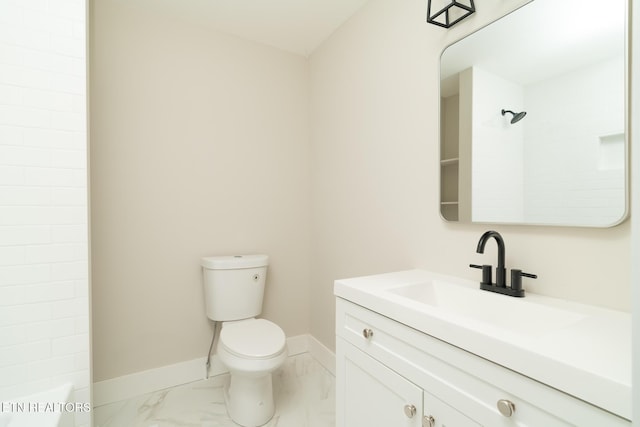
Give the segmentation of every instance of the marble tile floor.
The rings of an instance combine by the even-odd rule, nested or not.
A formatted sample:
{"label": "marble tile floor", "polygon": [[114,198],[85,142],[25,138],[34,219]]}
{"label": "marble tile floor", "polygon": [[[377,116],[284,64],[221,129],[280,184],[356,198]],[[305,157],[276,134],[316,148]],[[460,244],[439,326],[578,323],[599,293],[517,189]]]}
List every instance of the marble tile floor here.
{"label": "marble tile floor", "polygon": [[[238,427],[227,415],[223,395],[223,386],[230,377],[226,374],[207,379],[143,395],[126,400],[94,408],[94,427]],[[335,378],[323,367],[307,353],[289,357],[281,369],[273,373],[274,394],[276,405],[276,414],[264,427],[333,427],[335,423]]]}

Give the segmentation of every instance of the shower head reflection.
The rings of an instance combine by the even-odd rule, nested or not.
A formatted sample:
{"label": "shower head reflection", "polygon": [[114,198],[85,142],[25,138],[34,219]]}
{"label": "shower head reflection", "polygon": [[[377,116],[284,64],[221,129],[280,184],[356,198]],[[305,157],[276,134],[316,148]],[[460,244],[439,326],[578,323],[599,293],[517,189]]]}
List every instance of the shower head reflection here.
{"label": "shower head reflection", "polygon": [[511,124],[515,124],[516,123],[525,117],[527,113],[525,111],[519,112],[517,113],[510,110],[508,110],[502,109],[501,113],[503,117],[506,113],[509,113],[513,115],[513,116],[510,122]]}

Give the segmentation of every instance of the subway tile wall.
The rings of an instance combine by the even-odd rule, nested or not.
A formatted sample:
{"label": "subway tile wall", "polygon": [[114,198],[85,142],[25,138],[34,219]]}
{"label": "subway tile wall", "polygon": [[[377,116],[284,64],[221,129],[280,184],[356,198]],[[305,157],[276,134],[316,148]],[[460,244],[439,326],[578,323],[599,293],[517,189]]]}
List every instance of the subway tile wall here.
{"label": "subway tile wall", "polygon": [[[36,392],[67,382],[75,384],[75,401],[90,402],[90,362],[88,272],[88,240],[86,94],[86,0],[0,0],[0,401]],[[90,426],[90,414],[76,413],[76,426]]]}

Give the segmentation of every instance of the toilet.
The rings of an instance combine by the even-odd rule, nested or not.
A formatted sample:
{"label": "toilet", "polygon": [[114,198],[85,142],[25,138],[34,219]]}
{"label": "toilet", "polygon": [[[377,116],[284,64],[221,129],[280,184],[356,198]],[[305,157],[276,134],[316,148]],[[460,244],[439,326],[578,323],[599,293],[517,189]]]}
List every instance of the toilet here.
{"label": "toilet", "polygon": [[223,322],[215,352],[221,362],[230,372],[230,381],[225,390],[225,397],[228,413],[234,422],[244,427],[257,427],[266,424],[273,416],[275,411],[272,382],[272,372],[281,367],[287,357],[286,338],[284,333],[278,325],[265,319],[255,318],[261,313],[268,260],[266,255],[209,256],[202,259],[204,293],[207,316],[212,320]]}

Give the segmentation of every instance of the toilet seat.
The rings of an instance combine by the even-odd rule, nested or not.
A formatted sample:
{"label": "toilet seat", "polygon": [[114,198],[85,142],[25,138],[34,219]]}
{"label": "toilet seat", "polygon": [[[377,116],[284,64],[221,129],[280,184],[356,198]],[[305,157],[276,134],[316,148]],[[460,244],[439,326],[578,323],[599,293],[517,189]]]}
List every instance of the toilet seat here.
{"label": "toilet seat", "polygon": [[265,319],[249,319],[240,321],[225,323],[220,333],[219,344],[229,353],[237,357],[245,359],[268,359],[276,357],[286,351],[286,338],[284,333],[279,326]]}

